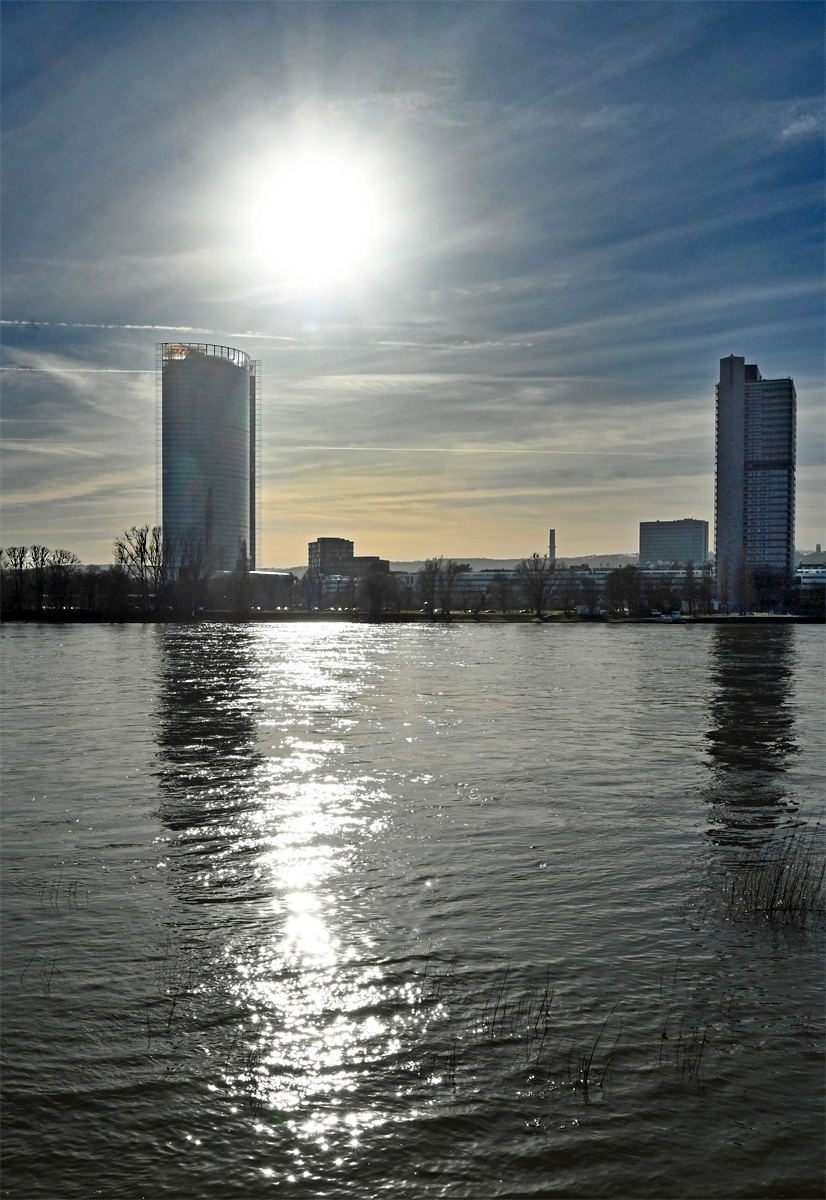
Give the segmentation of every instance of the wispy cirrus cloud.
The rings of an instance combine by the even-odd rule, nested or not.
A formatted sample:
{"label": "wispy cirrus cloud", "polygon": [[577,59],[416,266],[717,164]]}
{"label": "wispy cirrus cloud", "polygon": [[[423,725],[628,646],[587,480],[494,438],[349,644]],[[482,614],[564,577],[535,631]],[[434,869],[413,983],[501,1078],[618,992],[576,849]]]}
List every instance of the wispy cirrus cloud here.
{"label": "wispy cirrus cloud", "polygon": [[[567,549],[633,549],[639,518],[713,515],[713,388],[718,357],[742,352],[766,373],[796,376],[800,410],[799,539],[822,542],[823,220],[823,13],[817,5],[601,4],[586,5],[211,5],[207,23],[197,5],[131,5],[7,6],[3,39],[4,197],[3,429],[10,430],[3,469],[16,538],[70,542],[86,558],[104,557],[118,528],[154,517],[154,342],[181,339],[237,345],[263,361],[267,562],[297,563],[329,519],[385,556],[410,558],[433,552],[511,556],[534,548],[550,522]],[[381,255],[364,272],[327,292],[290,285],[272,256],[248,237],[249,196],[286,146],[301,138],[366,157],[377,171],[390,217]]]}

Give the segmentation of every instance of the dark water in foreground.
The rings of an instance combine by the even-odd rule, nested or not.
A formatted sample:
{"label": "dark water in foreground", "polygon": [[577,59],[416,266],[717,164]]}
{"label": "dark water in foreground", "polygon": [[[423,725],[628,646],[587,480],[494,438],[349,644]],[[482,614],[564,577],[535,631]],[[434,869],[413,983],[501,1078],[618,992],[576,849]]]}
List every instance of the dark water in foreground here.
{"label": "dark water in foreground", "polygon": [[725,899],[742,857],[803,817],[812,829],[824,802],[823,636],[821,628],[221,626],[186,627],[4,626],[3,882],[3,1197],[669,1197],[816,1197],[824,1194],[823,930],[733,914]]}

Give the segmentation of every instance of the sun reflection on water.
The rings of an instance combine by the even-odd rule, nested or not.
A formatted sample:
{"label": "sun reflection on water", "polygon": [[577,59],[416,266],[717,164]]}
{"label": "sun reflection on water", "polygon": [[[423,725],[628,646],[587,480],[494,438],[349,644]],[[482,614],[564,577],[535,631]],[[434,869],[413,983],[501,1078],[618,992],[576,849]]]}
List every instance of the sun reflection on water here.
{"label": "sun reflection on water", "polygon": [[364,953],[372,940],[366,931],[358,943],[346,942],[338,932],[336,892],[358,847],[381,830],[384,822],[375,816],[376,806],[386,801],[386,793],[362,780],[342,779],[332,770],[343,747],[334,739],[311,742],[302,736],[287,736],[280,757],[264,761],[258,779],[260,806],[255,819],[263,838],[257,866],[268,879],[271,920],[268,944],[241,947],[236,965],[236,992],[245,1009],[255,1015],[255,1040],[247,1071],[232,1083],[254,1093],[259,1111],[272,1117],[261,1125],[269,1132],[283,1122],[300,1139],[326,1154],[343,1139],[354,1149],[364,1129],[383,1121],[374,1107],[350,1108],[364,1068],[399,1055],[402,1044],[396,1022],[380,1015],[389,998],[380,965],[364,965]]}
{"label": "sun reflection on water", "polygon": [[168,638],[169,669],[160,740],[165,819],[173,835],[167,847],[172,879],[184,901],[209,904],[216,921],[217,972],[201,989],[230,1012],[215,1019],[230,1041],[215,1049],[216,1087],[236,1120],[248,1117],[269,1158],[265,1171],[282,1179],[303,1178],[317,1155],[340,1166],[358,1149],[367,1130],[413,1117],[411,1040],[425,1022],[420,982],[408,964],[394,968],[381,960],[382,925],[372,905],[372,861],[381,861],[381,841],[393,809],[386,776],[365,769],[364,738],[370,736],[370,693],[376,685],[357,637],[307,627],[286,633],[263,627],[250,633],[220,631],[213,644],[184,630]]}

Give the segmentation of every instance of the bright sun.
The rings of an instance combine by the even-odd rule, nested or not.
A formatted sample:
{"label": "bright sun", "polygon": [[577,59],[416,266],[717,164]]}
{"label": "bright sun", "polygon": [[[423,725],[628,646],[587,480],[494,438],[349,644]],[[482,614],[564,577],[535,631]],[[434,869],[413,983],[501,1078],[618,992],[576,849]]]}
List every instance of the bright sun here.
{"label": "bright sun", "polygon": [[318,287],[333,283],[366,268],[377,250],[381,231],[375,191],[366,172],[331,156],[308,153],[295,158],[274,172],[260,194],[254,221],[254,236],[259,252],[266,256],[270,267],[276,275],[296,285]]}

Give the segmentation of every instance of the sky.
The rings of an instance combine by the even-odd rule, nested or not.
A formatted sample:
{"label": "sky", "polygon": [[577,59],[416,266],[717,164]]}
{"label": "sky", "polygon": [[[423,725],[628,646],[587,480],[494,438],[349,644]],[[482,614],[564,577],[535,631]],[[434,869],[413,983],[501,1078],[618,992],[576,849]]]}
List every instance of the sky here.
{"label": "sky", "polygon": [[721,356],[742,355],[767,377],[793,376],[798,394],[797,546],[824,542],[824,4],[787,2],[301,3],[42,3],[2,4],[2,542],[73,549],[85,562],[111,562],[113,539],[131,525],[156,522],[154,345],[162,341],[210,342],[238,347],[263,363],[263,566],[305,564],[308,542],[320,536],[350,537],[357,553],[407,560],[432,556],[517,558],[544,549],[553,526],[559,557],[637,550],[639,521],[714,517],[714,386]]}

